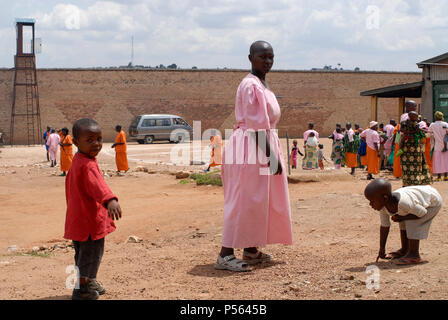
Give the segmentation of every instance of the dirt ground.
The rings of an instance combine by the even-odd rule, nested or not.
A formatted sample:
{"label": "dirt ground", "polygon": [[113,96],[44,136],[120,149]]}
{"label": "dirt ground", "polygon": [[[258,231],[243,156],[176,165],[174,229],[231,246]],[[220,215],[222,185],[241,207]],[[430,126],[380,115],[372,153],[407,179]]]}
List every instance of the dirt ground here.
{"label": "dirt ground", "polygon": [[[432,224],[429,238],[421,242],[421,255],[429,263],[407,267],[399,267],[388,261],[375,262],[379,243],[379,218],[362,195],[367,182],[365,172],[358,170],[354,178],[348,174],[348,169],[304,172],[300,169],[291,172],[294,177],[314,176],[316,182],[289,183],[293,226],[294,246],[271,245],[263,249],[274,256],[274,261],[256,267],[249,273],[235,273],[215,270],[213,266],[220,248],[222,228],[223,196],[222,188],[217,186],[198,186],[194,183],[180,183],[172,173],[182,170],[200,172],[206,166],[175,167],[169,160],[170,149],[179,145],[167,144],[140,145],[131,143],[128,147],[131,170],[123,176],[116,176],[113,154],[110,144],[105,144],[98,160],[108,185],[118,197],[123,211],[123,218],[117,222],[117,230],[106,237],[106,248],[98,278],[109,292],[99,299],[448,299],[448,239],[446,235],[448,228],[447,207],[443,208]],[[0,299],[69,299],[72,291],[65,286],[72,273],[66,268],[73,264],[74,249],[63,238],[66,206],[65,202],[64,177],[59,177],[59,168],[51,168],[46,160],[44,146],[22,147],[5,147],[0,150]],[[388,252],[400,247],[398,224],[393,224],[388,241]],[[365,271],[371,266],[377,266],[378,282],[368,288],[372,274]],[[445,199],[448,192],[448,182],[435,182],[435,186]],[[394,179],[387,171],[380,174],[391,180],[394,189],[401,186],[401,181]],[[324,138],[326,158],[330,159],[330,142]],[[136,243],[126,242],[131,234],[143,240]],[[146,167],[148,172],[136,170],[140,166]]]}

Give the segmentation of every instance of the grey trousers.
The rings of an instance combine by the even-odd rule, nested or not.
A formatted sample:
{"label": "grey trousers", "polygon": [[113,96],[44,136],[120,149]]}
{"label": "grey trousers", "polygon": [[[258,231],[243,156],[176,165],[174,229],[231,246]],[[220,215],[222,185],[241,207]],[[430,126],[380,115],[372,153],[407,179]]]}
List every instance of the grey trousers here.
{"label": "grey trousers", "polygon": [[97,274],[101,261],[104,251],[104,238],[93,241],[89,235],[88,241],[73,241],[75,252],[75,264],[79,270],[79,276],[83,278],[96,279]]}

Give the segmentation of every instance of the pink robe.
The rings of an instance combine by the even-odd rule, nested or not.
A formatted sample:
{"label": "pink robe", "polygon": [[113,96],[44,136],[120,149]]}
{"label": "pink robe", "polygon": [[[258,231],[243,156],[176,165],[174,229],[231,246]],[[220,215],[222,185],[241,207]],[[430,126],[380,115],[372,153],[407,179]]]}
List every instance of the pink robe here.
{"label": "pink robe", "polygon": [[[223,155],[222,177],[224,193],[224,216],[222,246],[229,248],[263,247],[272,243],[292,244],[292,233],[289,194],[283,155],[279,139],[275,128],[280,118],[280,108],[273,92],[266,88],[256,76],[249,74],[242,81],[237,92],[235,108],[235,115],[238,123],[224,150]],[[267,160],[263,153],[257,151],[254,137],[250,135],[251,129],[256,130],[265,129],[272,149],[276,153],[283,170],[281,175],[273,175],[263,174],[267,166]]]}
{"label": "pink robe", "polygon": [[48,139],[46,144],[49,146],[49,150],[50,156],[52,161],[56,160],[57,150],[58,152],[58,147],[60,142],[60,138],[59,134],[55,133],[52,133]]}

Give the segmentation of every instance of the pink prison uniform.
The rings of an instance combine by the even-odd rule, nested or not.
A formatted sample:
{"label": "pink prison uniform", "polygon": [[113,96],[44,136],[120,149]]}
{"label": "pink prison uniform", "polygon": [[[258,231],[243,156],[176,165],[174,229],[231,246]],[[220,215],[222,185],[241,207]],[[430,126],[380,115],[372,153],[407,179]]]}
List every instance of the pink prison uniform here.
{"label": "pink prison uniform", "polygon": [[444,145],[444,137],[447,132],[448,123],[438,120],[430,124],[428,131],[434,138],[434,148],[432,162],[433,160],[433,174],[440,174],[448,172],[448,152],[442,152]]}
{"label": "pink prison uniform", "polygon": [[49,146],[49,150],[51,158],[52,161],[56,160],[56,159],[58,148],[60,141],[60,137],[58,134],[54,133],[52,133],[47,140],[47,143],[45,143]]}
{"label": "pink prison uniform", "polygon": [[388,138],[389,139],[385,142],[384,147],[386,155],[389,156],[391,152],[392,145],[392,141],[393,133],[395,128],[393,125],[389,124],[384,127],[384,131],[386,134]]}
{"label": "pink prison uniform", "polygon": [[366,139],[367,146],[372,149],[376,151],[375,147],[375,143],[377,143],[379,148],[380,140],[379,135],[377,131],[370,129],[365,129],[360,135],[360,137],[365,137]]}
{"label": "pink prison uniform", "polygon": [[96,160],[78,152],[74,157],[71,167],[67,174],[65,186],[67,207],[64,238],[76,241],[87,241],[90,235],[92,241],[104,238],[106,235],[114,231],[116,227],[113,221],[108,215],[105,205],[109,200],[117,198],[111,191],[104,181],[102,173],[99,168]]}
{"label": "pink prison uniform", "polygon": [[[238,88],[235,107],[235,114],[238,124],[224,149],[223,156],[222,177],[224,193],[224,214],[222,246],[230,248],[263,247],[272,243],[292,244],[292,233],[289,195],[282,149],[275,128],[280,118],[280,108],[273,92],[266,88],[256,76],[249,74],[242,81]],[[258,130],[265,129],[272,148],[278,158],[283,170],[281,175],[272,175],[260,174],[260,169],[267,166],[260,163],[266,162],[266,157],[262,156],[262,161],[255,161],[258,154],[254,138],[248,134],[248,129]]]}
{"label": "pink prison uniform", "polygon": [[314,133],[317,140],[319,140],[319,133],[316,131],[312,129],[310,129],[304,132],[304,141],[305,143],[310,133],[312,132]]}

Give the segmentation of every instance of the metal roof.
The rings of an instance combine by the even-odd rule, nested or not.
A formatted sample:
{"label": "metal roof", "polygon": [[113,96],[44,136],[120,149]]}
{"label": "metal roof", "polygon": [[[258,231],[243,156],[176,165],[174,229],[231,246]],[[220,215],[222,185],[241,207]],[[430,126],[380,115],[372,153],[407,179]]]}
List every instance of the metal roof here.
{"label": "metal roof", "polygon": [[35,19],[31,18],[16,18],[15,21],[15,23],[28,24],[35,24]]}
{"label": "metal roof", "polygon": [[420,98],[422,94],[422,88],[425,82],[422,81],[417,82],[402,84],[391,86],[364,91],[359,94],[362,96],[374,96],[388,98],[404,97],[415,98]]}
{"label": "metal roof", "polygon": [[443,54],[442,54],[438,56],[425,60],[421,62],[417,63],[418,67],[420,67],[420,69],[423,65],[432,64],[436,64],[441,61],[448,60],[448,52]]}

